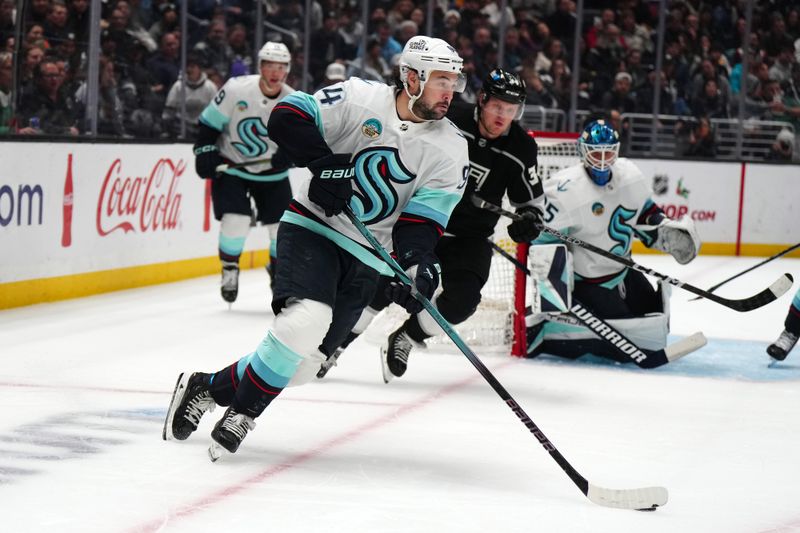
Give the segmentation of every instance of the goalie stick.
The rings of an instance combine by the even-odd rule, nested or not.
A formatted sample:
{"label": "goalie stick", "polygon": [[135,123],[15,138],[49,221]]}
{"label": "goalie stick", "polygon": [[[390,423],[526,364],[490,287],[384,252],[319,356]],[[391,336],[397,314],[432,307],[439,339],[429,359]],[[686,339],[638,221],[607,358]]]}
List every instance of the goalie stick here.
{"label": "goalie stick", "polygon": [[[707,292],[712,292],[727,283],[773,260],[781,257],[799,248],[800,248],[800,243],[798,243],[782,251],[735,275],[709,288]],[[699,296],[689,300],[694,301],[701,299],[703,297]]]}
{"label": "goalie stick", "polygon": [[[721,297],[672,277],[667,276],[656,271],[645,267],[625,257],[618,256],[591,244],[548,227],[539,222],[536,227],[542,232],[553,236],[563,241],[583,248],[621,264],[629,268],[662,280],[668,283],[737,311],[744,312],[756,309],[774,301],[790,289],[793,282],[793,277],[787,273],[779,277],[772,285],[755,295],[742,299],[729,299]],[[501,207],[491,203],[473,194],[471,198],[475,206],[518,221],[520,216]]]}
{"label": "goalie stick", "polygon": [[631,489],[610,489],[593,485],[570,464],[519,405],[482,362],[458,335],[427,298],[417,292],[411,279],[389,254],[361,220],[359,220],[348,204],[343,212],[377,253],[403,283],[412,287],[412,294],[473,365],[487,382],[495,391],[581,491],[592,502],[602,506],[624,509],[651,511],[666,504],[668,499],[667,489],[663,487],[650,487]]}
{"label": "goalie stick", "polygon": [[[638,367],[647,369],[656,368],[675,361],[707,344],[707,340],[702,332],[698,332],[669,345],[665,348],[653,351],[642,349],[605,321],[593,314],[580,303],[573,298],[572,306],[566,314],[574,320],[561,320],[556,316],[551,318],[573,325],[577,322],[592,331],[598,337],[604,341],[625,358],[632,360]],[[486,241],[502,256],[514,264],[517,269],[530,276],[530,270],[523,264],[490,239]]]}

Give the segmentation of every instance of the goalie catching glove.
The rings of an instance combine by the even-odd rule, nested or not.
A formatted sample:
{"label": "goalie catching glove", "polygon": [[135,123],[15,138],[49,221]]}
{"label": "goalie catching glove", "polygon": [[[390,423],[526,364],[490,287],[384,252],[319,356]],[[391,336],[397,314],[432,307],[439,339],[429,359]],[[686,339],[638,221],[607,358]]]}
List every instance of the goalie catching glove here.
{"label": "goalie catching glove", "polygon": [[[414,252],[408,252],[408,258],[400,258],[400,265],[412,264],[404,269],[408,277],[413,280],[416,291],[429,300],[433,297],[439,282],[441,269],[437,257],[432,253],[425,253],[416,258]],[[422,304],[414,297],[412,287],[395,278],[386,289],[386,296],[394,302],[403,307],[411,314],[419,313],[423,308]]]}
{"label": "goalie catching glove", "polygon": [[331,154],[309,162],[308,167],[312,174],[312,178],[309,186],[308,195],[310,200],[324,210],[326,217],[336,216],[341,213],[348,204],[353,194],[352,181],[354,170],[351,161],[351,154]]}
{"label": "goalie catching glove", "polygon": [[684,215],[682,218],[676,221],[665,217],[657,227],[656,225],[657,237],[652,247],[665,252],[673,256],[678,263],[682,264],[686,264],[693,260],[698,254],[701,244],[699,236],[693,221],[688,215]]}
{"label": "goalie catching glove", "polygon": [[524,243],[534,241],[539,235],[540,231],[539,227],[542,223],[542,215],[540,211],[533,207],[526,206],[517,210],[517,213],[521,218],[514,221],[508,227],[508,233],[512,240],[518,243]]}

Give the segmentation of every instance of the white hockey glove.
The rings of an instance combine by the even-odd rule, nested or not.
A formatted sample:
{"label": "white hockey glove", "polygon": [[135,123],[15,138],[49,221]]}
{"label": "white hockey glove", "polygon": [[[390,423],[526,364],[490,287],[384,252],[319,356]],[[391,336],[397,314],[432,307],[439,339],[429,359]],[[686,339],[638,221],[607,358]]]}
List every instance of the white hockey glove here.
{"label": "white hockey glove", "polygon": [[693,221],[688,215],[684,215],[680,220],[673,220],[666,217],[657,227],[658,235],[656,240],[652,247],[665,252],[673,256],[678,263],[682,264],[686,264],[693,260],[699,252],[701,244],[698,232]]}

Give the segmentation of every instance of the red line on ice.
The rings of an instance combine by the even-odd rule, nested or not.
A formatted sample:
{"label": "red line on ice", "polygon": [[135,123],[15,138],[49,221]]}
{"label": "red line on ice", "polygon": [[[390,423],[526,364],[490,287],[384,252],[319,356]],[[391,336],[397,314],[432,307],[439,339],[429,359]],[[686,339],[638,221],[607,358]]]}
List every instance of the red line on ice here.
{"label": "red line on ice", "polygon": [[[171,393],[167,390],[154,390],[132,389],[86,386],[54,384],[50,385],[46,384],[22,383],[4,382],[0,381],[0,388],[23,388],[40,389],[63,390],[73,390],[131,394],[149,394],[164,395]],[[283,396],[281,401],[317,403],[348,404],[358,405],[381,406],[395,407],[403,405],[395,402],[385,402],[342,400],[322,398],[293,398]]]}

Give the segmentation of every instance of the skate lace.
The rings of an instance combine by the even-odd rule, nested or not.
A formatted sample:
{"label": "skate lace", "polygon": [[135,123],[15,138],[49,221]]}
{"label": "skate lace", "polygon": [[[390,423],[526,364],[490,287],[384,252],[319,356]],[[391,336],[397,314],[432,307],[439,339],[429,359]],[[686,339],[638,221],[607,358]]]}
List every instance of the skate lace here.
{"label": "skate lace", "polygon": [[238,269],[232,268],[225,268],[222,272],[222,277],[221,284],[223,288],[227,289],[231,289],[236,287],[238,283]]}
{"label": "skate lace", "polygon": [[393,357],[398,360],[402,361],[404,363],[408,363],[409,354],[413,347],[413,345],[406,335],[404,333],[396,336],[393,348]]}
{"label": "skate lace", "polygon": [[189,401],[186,408],[185,417],[197,426],[201,418],[206,411],[212,412],[216,405],[209,392],[203,392]]}
{"label": "skate lace", "polygon": [[229,414],[222,423],[221,428],[234,434],[241,442],[249,431],[255,428],[255,423],[253,419],[245,415],[236,413],[238,414]]}
{"label": "skate lace", "polygon": [[784,330],[779,337],[775,343],[779,347],[788,353],[794,346],[798,340],[798,336],[788,331]]}

